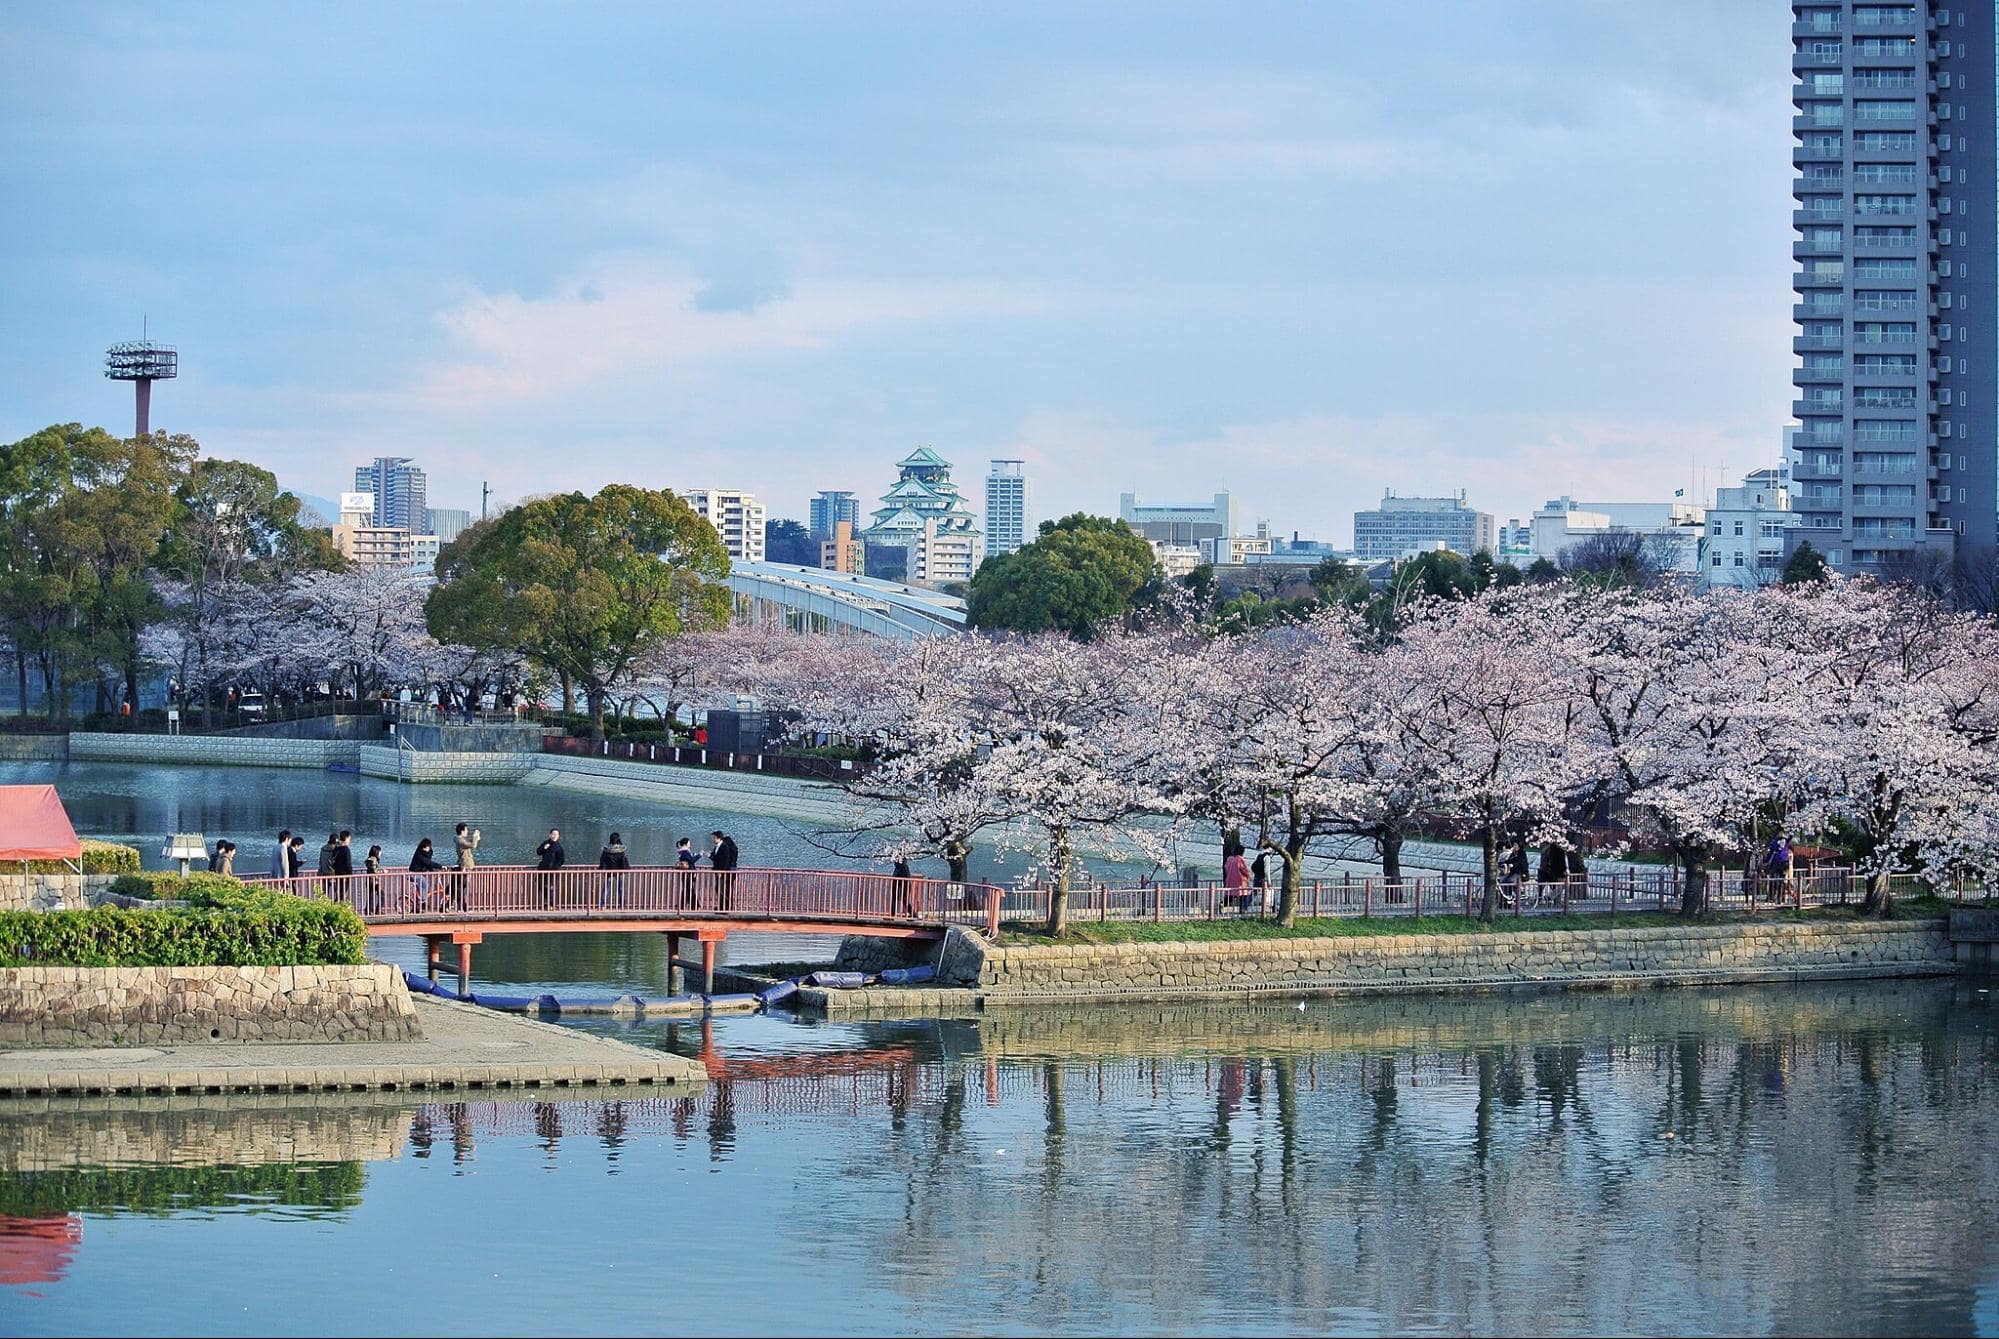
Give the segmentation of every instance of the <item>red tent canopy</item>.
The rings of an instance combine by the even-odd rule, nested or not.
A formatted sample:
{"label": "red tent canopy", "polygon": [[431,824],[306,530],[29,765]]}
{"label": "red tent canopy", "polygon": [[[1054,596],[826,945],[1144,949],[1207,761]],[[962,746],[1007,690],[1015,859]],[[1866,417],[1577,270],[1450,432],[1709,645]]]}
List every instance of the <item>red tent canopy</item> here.
{"label": "red tent canopy", "polygon": [[49,860],[78,860],[81,855],[81,845],[54,785],[0,785],[0,861]]}

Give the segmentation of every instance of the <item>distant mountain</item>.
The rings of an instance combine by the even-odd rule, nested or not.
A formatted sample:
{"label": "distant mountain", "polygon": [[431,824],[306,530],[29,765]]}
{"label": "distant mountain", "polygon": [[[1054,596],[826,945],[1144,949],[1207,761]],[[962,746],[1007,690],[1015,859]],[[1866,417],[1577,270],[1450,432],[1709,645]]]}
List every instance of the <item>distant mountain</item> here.
{"label": "distant mountain", "polygon": [[301,492],[296,493],[304,507],[318,514],[320,525],[331,526],[339,517],[337,504],[324,498]]}

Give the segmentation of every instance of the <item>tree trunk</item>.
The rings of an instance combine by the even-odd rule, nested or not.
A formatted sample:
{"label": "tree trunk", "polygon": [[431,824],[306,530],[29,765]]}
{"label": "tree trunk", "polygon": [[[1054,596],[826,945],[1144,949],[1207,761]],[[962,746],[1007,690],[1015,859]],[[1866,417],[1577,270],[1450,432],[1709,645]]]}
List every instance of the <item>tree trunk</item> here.
{"label": "tree trunk", "polygon": [[1051,872],[1049,910],[1045,931],[1051,937],[1060,937],[1066,934],[1072,856],[1069,836],[1066,830],[1059,830],[1051,834],[1050,858]]}
{"label": "tree trunk", "polygon": [[1867,890],[1862,909],[1863,914],[1886,920],[1891,917],[1893,909],[1891,873],[1884,868],[1868,873]]}
{"label": "tree trunk", "polygon": [[559,672],[559,679],[562,695],[562,709],[565,717],[572,716],[575,710],[575,702],[574,683],[567,669]]}
{"label": "tree trunk", "polygon": [[1483,892],[1478,920],[1490,924],[1495,920],[1498,870],[1497,824],[1489,819],[1481,825],[1480,833],[1483,881]]}
{"label": "tree trunk", "polygon": [[1220,824],[1220,830],[1222,853],[1225,860],[1234,851],[1242,849],[1240,825],[1232,821],[1225,821]]}
{"label": "tree trunk", "polygon": [[1284,851],[1286,858],[1282,874],[1281,889],[1277,913],[1277,923],[1286,929],[1295,926],[1302,887],[1302,862],[1304,843],[1294,838]]}
{"label": "tree trunk", "polygon": [[1400,857],[1404,842],[1403,832],[1397,827],[1385,825],[1378,830],[1376,840],[1385,882],[1392,884],[1399,883],[1402,877]]}
{"label": "tree trunk", "polygon": [[1699,918],[1706,914],[1708,903],[1707,873],[1701,859],[1701,852],[1683,848],[1680,852],[1683,884],[1681,915],[1690,919]]}
{"label": "tree trunk", "polygon": [[23,720],[27,717],[29,710],[27,691],[27,659],[25,654],[17,644],[15,650],[15,659],[17,675],[17,688],[19,695],[18,703],[19,707],[18,714]]}
{"label": "tree trunk", "polygon": [[595,688],[590,688],[585,691],[590,715],[590,740],[601,741],[605,739],[604,713],[605,696],[602,690]]}
{"label": "tree trunk", "polygon": [[129,727],[137,730],[140,711],[139,664],[136,651],[129,653],[124,666],[125,699],[130,705]]}

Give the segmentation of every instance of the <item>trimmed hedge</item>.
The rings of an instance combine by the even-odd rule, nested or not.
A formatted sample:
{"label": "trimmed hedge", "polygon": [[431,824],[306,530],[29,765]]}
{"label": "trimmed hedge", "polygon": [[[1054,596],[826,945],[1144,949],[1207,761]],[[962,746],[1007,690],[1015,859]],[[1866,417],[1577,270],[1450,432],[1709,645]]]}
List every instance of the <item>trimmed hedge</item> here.
{"label": "trimmed hedge", "polygon": [[129,909],[111,906],[71,911],[0,911],[0,966],[86,966],[357,965],[366,962],[366,925],[349,905],[306,900],[272,890],[248,887],[222,875],[204,874],[136,876],[155,898],[183,900],[185,907]]}
{"label": "trimmed hedge", "polygon": [[176,871],[138,871],[121,875],[109,887],[109,892],[125,896],[149,900],[194,900],[210,906],[228,905],[230,897],[249,891],[241,881],[231,876],[203,871],[193,871],[184,876]]}
{"label": "trimmed hedge", "polygon": [[[80,865],[84,874],[120,874],[139,871],[141,853],[133,847],[116,843],[83,839]],[[27,861],[28,872],[39,874],[71,873],[70,865],[58,860]],[[0,873],[16,873],[21,869],[18,863],[0,864]]]}

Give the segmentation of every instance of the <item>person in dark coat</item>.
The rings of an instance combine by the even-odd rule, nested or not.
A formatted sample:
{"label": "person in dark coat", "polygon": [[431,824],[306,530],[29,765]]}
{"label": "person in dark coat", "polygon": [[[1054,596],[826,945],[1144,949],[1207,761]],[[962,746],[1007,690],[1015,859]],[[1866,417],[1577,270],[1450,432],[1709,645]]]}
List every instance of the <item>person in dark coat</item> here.
{"label": "person in dark coat", "polygon": [[288,868],[288,877],[295,880],[302,874],[304,838],[299,835],[292,835],[286,848],[286,856]]}
{"label": "person in dark coat", "polygon": [[544,899],[552,905],[558,881],[553,872],[562,869],[566,861],[566,854],[560,838],[559,829],[551,828],[547,838],[536,848],[537,862],[536,869],[545,873],[541,883]]}
{"label": "person in dark coat", "polygon": [[317,875],[330,876],[335,873],[335,862],[339,844],[339,833],[333,830],[321,848],[316,869]]}
{"label": "person in dark coat", "polygon": [[717,874],[716,878],[717,910],[728,911],[734,877],[733,872],[737,867],[739,856],[738,848],[732,839],[719,830],[711,832],[710,866]]}
{"label": "person in dark coat", "polygon": [[1541,846],[1536,877],[1540,896],[1544,898],[1557,894],[1556,890],[1565,885],[1568,873],[1566,850],[1559,842],[1546,841]]}
{"label": "person in dark coat", "polygon": [[1524,895],[1524,887],[1530,875],[1530,866],[1525,839],[1521,838],[1514,842],[1505,859],[1502,869],[1502,889],[1508,892],[1516,902]]}
{"label": "person in dark coat", "polygon": [[338,835],[336,848],[333,854],[333,866],[332,873],[336,876],[351,876],[354,872],[352,841],[352,834],[350,830],[342,830]]}
{"label": "person in dark coat", "polygon": [[600,905],[624,906],[624,880],[622,872],[631,868],[627,850],[619,833],[613,832],[599,854],[598,869],[610,872],[600,896]]}
{"label": "person in dark coat", "polygon": [[415,897],[416,909],[422,909],[431,885],[429,874],[443,870],[441,865],[434,857],[432,840],[426,837],[420,840],[409,863]]}
{"label": "person in dark coat", "polygon": [[891,905],[900,909],[900,914],[915,916],[914,884],[911,866],[906,857],[898,856],[892,869],[892,898]]}

